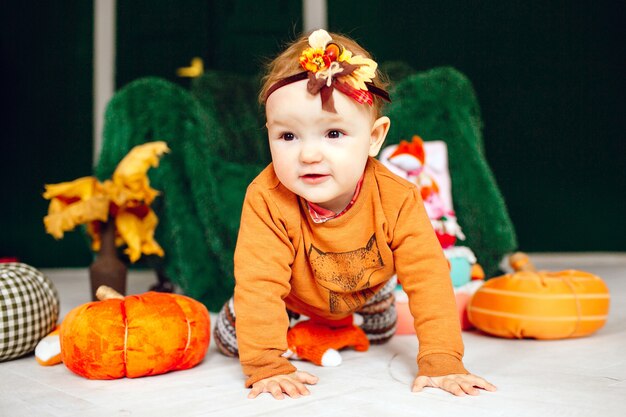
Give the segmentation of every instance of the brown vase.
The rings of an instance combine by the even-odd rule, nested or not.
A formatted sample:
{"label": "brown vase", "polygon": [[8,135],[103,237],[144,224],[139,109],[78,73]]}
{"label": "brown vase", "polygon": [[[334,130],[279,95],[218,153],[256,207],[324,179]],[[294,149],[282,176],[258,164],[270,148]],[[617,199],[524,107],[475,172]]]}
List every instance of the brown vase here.
{"label": "brown vase", "polygon": [[102,223],[100,238],[101,238],[101,248],[89,269],[92,300],[96,301],[96,290],[102,285],[109,286],[121,294],[126,294],[127,268],[125,264],[118,258],[115,243],[115,236],[116,232],[114,219],[111,219],[105,223]]}

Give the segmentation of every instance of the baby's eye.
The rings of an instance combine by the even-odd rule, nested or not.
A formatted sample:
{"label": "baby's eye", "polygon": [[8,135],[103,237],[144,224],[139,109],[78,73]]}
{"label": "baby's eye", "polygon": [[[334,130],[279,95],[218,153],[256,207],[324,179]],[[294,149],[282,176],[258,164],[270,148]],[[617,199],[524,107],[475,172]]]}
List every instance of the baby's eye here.
{"label": "baby's eye", "polygon": [[290,132],[286,132],[281,135],[280,138],[286,141],[291,141],[295,139],[295,135],[294,134]]}
{"label": "baby's eye", "polygon": [[343,133],[337,130],[332,130],[328,132],[327,136],[332,139],[337,139],[343,136]]}

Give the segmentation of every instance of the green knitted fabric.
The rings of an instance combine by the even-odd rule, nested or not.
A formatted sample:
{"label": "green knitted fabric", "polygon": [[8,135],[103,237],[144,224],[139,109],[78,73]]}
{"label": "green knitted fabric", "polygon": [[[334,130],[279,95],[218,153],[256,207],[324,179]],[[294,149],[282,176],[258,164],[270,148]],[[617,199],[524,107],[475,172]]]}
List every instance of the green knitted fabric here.
{"label": "green knitted fabric", "polygon": [[[150,141],[162,140],[168,143],[172,151],[163,157],[159,167],[149,171],[151,185],[162,193],[152,205],[160,220],[154,236],[163,247],[166,255],[156,266],[162,270],[172,282],[180,286],[186,294],[205,303],[211,310],[216,311],[232,292],[232,252],[225,251],[223,241],[226,236],[232,242],[232,228],[223,227],[214,213],[223,213],[223,208],[216,203],[224,193],[217,186],[212,171],[223,172],[222,163],[211,156],[209,137],[224,135],[222,128],[209,113],[204,112],[196,99],[187,91],[167,81],[156,78],[144,78],[129,84],[115,94],[106,110],[103,146],[95,174],[101,179],[110,177],[119,162],[134,145]],[[235,203],[230,207],[232,216],[237,216],[240,211]]]}
{"label": "green knitted fabric", "polygon": [[[263,116],[256,105],[257,79],[209,71],[193,82],[191,92],[159,78],[143,78],[132,83],[117,92],[107,107],[103,146],[95,174],[101,179],[109,178],[119,162],[134,145],[155,140],[166,141],[172,151],[163,157],[159,167],[148,171],[152,186],[163,193],[152,205],[160,220],[155,236],[167,255],[163,259],[147,258],[143,262],[162,271],[188,295],[204,303],[212,311],[218,311],[233,292],[233,255],[238,231],[243,200],[248,184],[270,160]],[[417,133],[425,139],[444,139],[448,144],[454,203],[459,222],[468,238],[465,244],[473,249],[488,276],[497,271],[500,257],[516,248],[515,235],[503,201],[483,154],[479,108],[472,87],[465,77],[453,69],[443,68],[408,76],[404,74],[392,92],[393,102],[386,109],[393,123],[387,143],[396,143]]]}
{"label": "green knitted fabric", "polygon": [[198,100],[206,113],[219,120],[224,133],[223,135],[213,135],[210,141],[213,153],[226,161],[235,162],[242,164],[254,164],[267,165],[271,160],[265,127],[265,119],[258,104],[257,95],[260,83],[258,79],[239,75],[214,71],[210,71],[192,81],[191,92]]}
{"label": "green knitted fabric", "polygon": [[391,91],[392,101],[385,110],[392,121],[386,145],[397,143],[402,139],[409,140],[416,134],[427,140],[444,140],[447,145],[454,207],[458,221],[467,238],[462,244],[473,249],[488,278],[499,272],[499,264],[503,257],[517,248],[516,235],[502,196],[492,173],[485,158],[481,129],[482,125],[479,106],[472,85],[464,75],[452,68],[442,67],[408,76],[397,83]]}

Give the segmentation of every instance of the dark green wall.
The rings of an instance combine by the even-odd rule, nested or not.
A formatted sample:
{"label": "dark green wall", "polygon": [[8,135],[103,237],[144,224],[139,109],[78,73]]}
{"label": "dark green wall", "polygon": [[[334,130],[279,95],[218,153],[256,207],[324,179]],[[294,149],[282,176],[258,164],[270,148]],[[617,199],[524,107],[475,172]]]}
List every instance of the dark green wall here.
{"label": "dark green wall", "polygon": [[44,190],[44,184],[65,181],[91,174],[92,144],[92,1],[68,0],[60,2],[45,2],[26,0],[3,5],[0,19],[3,92],[2,129],[2,146],[0,150],[0,175],[3,191],[0,200],[0,257],[15,256],[24,262],[37,266],[87,265],[92,257],[82,233],[76,232],[67,234],[63,240],[57,241],[45,233],[42,219],[47,211],[47,203],[41,196]]}
{"label": "dark green wall", "polygon": [[[474,84],[483,113],[486,153],[509,207],[522,247],[526,251],[625,251],[626,209],[626,146],[624,140],[624,75],[623,44],[617,34],[625,13],[620,2],[516,1],[455,1],[451,0],[398,2],[329,0],[329,29],[348,33],[373,52],[379,61],[404,60],[418,70],[444,65],[454,66],[467,75]],[[16,256],[38,267],[88,265],[91,257],[81,232],[70,232],[59,242],[45,234],[42,223],[48,205],[41,197],[43,184],[64,181],[91,174],[92,134],[92,1],[38,2],[27,0],[2,9],[3,100],[4,105],[0,171],[5,190],[0,206],[0,256]],[[188,65],[191,58],[200,55],[208,68],[254,74],[265,57],[276,54],[283,42],[294,37],[302,28],[300,1],[136,0],[118,2],[117,87],[144,75],[162,76],[185,86],[189,81],[175,77],[176,68]]]}
{"label": "dark green wall", "polygon": [[622,235],[626,230],[626,146],[623,137],[626,126],[624,122],[624,54],[623,37],[618,36],[624,23],[624,2],[604,1],[556,1],[552,0],[504,1],[497,0],[469,1],[452,0],[395,2],[366,1],[366,7],[354,8],[354,2],[346,0],[329,0],[329,28],[351,34],[374,52],[379,61],[405,60],[418,70],[444,65],[454,66],[467,75],[474,85],[482,109],[486,154],[507,202],[518,236],[521,249],[528,251],[625,251],[626,243]]}
{"label": "dark green wall", "polygon": [[251,1],[218,1],[196,0],[174,1],[134,0],[130,2],[118,2],[117,86],[120,87],[139,77],[149,75],[160,76],[184,86],[189,85],[189,79],[176,77],[176,68],[188,66],[193,57],[201,57],[206,68],[232,71],[244,74],[255,74],[268,55],[276,54],[280,45],[291,39],[302,30],[301,19],[302,13],[301,2],[287,0],[267,2]]}

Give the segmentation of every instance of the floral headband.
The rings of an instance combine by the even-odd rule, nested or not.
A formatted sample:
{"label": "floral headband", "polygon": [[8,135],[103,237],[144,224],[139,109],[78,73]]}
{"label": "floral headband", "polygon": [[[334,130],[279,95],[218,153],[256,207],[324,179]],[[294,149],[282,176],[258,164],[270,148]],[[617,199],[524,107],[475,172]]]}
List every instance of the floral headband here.
{"label": "floral headband", "polygon": [[333,42],[331,37],[325,30],[321,29],[313,32],[308,38],[310,47],[304,50],[299,57],[299,62],[305,71],[279,80],[268,89],[265,100],[276,90],[286,85],[308,78],[307,91],[313,95],[320,93],[323,110],[336,113],[332,93],[334,88],[361,104],[366,103],[373,106],[373,100],[372,93],[389,102],[391,101],[388,92],[374,85],[372,81],[376,76],[377,63],[371,59],[359,55],[353,56],[352,53],[339,44]]}

